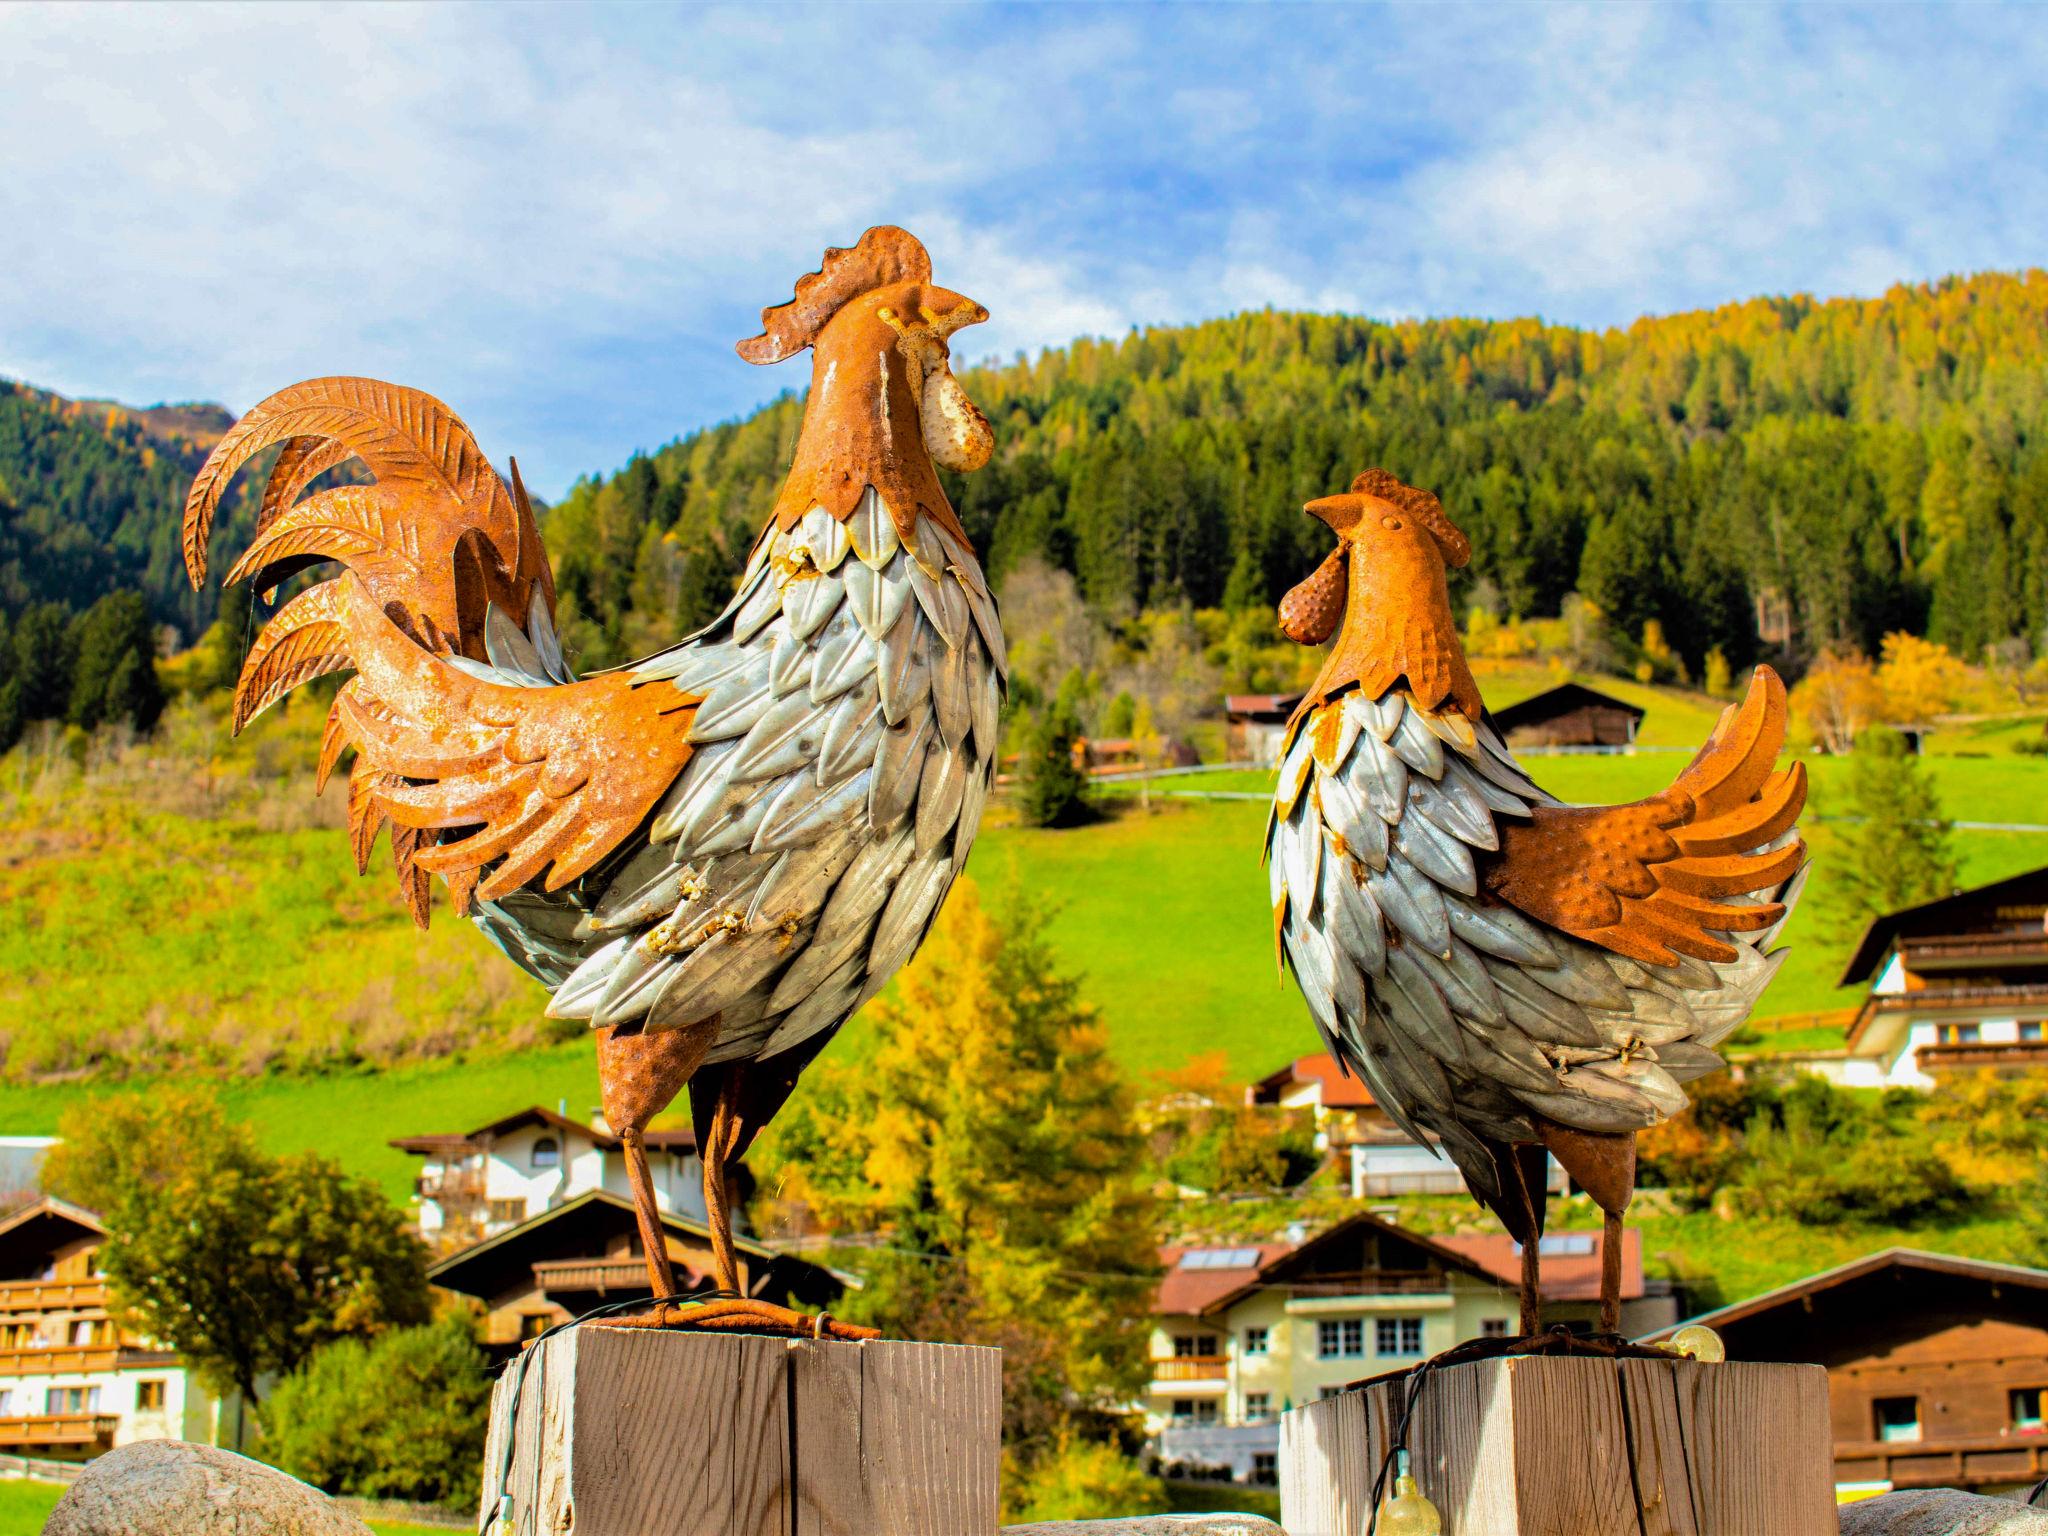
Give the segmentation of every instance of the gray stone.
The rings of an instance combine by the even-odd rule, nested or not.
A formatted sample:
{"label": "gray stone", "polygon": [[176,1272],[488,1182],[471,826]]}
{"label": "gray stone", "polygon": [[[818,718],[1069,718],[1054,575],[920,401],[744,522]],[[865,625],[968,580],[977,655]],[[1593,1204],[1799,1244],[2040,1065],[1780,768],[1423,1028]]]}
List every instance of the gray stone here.
{"label": "gray stone", "polygon": [[261,1463],[214,1447],[179,1441],[160,1440],[134,1443],[109,1452],[92,1462],[57,1504],[41,1536],[372,1536],[367,1525],[333,1505],[322,1492]]}
{"label": "gray stone", "polygon": [[1050,1522],[1005,1527],[1000,1536],[1286,1536],[1281,1527],[1262,1517],[1248,1514],[1214,1513],[1179,1515],[1155,1515],[1121,1519]]}
{"label": "gray stone", "polygon": [[1898,1491],[1845,1505],[1840,1509],[1841,1536],[2048,1536],[2048,1509],[2030,1509],[2013,1500],[1989,1498],[1948,1489]]}

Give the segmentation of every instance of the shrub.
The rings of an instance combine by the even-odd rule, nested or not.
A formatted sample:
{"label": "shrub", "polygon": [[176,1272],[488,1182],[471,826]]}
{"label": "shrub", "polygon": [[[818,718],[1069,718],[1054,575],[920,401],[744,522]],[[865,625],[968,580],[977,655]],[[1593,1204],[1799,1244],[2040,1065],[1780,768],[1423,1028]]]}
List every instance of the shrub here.
{"label": "shrub", "polygon": [[1170,1505],[1156,1478],[1114,1444],[1067,1435],[1027,1467],[1008,1469],[1004,1519],[1018,1523],[1109,1518],[1164,1512]]}
{"label": "shrub", "polygon": [[351,1338],[328,1345],[277,1386],[267,1404],[258,1450],[265,1460],[331,1493],[473,1506],[478,1497],[491,1390],[485,1362],[466,1319],[451,1315],[428,1325],[395,1331],[369,1344]]}

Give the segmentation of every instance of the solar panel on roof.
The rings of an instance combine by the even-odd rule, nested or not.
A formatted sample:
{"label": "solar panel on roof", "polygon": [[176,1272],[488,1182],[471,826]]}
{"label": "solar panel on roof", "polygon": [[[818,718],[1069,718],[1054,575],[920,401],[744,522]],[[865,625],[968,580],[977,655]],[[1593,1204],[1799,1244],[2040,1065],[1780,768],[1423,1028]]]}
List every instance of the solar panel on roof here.
{"label": "solar panel on roof", "polygon": [[1203,1248],[1184,1251],[1178,1262],[1178,1268],[1189,1270],[1252,1268],[1257,1266],[1259,1254],[1257,1248]]}

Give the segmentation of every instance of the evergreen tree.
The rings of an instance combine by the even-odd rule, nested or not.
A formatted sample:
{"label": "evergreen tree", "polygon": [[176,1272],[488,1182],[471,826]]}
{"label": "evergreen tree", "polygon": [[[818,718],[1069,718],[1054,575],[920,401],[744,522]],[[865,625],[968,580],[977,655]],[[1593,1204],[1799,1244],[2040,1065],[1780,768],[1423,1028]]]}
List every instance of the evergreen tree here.
{"label": "evergreen tree", "polygon": [[1950,894],[1956,887],[1958,865],[1948,820],[1943,819],[1931,778],[1897,731],[1876,727],[1860,734],[1849,760],[1841,814],[1848,819],[1838,832],[1831,862],[1831,890],[1835,893],[1837,926],[1852,932],[1878,915]]}
{"label": "evergreen tree", "polygon": [[69,705],[74,664],[72,620],[68,610],[60,603],[39,603],[24,610],[14,628],[14,678],[20,687],[19,705],[23,721],[64,718]]}
{"label": "evergreen tree", "polygon": [[76,624],[70,641],[75,655],[66,719],[86,729],[123,719],[143,731],[154,726],[165,701],[154,668],[154,633],[145,602],[140,593],[121,591],[102,597]]}
{"label": "evergreen tree", "polygon": [[1089,785],[1086,773],[1076,760],[1076,746],[1082,735],[1080,719],[1072,703],[1062,696],[1047,705],[1031,728],[1019,766],[1018,804],[1020,819],[1028,826],[1053,827],[1072,825],[1086,816]]}

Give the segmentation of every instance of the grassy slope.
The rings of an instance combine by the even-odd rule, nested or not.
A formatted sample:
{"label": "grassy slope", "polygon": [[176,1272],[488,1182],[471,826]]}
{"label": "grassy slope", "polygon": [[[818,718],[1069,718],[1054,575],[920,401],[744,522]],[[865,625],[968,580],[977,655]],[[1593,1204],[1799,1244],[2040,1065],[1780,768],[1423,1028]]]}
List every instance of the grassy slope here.
{"label": "grassy slope", "polygon": [[[262,728],[216,764],[217,786],[199,803],[168,798],[155,778],[0,802],[0,909],[28,920],[0,926],[0,1029],[7,1036],[6,1082],[0,1082],[0,1132],[46,1133],[70,1103],[99,1092],[93,1068],[198,1062],[226,1073],[228,1100],[278,1147],[321,1146],[403,1195],[416,1163],[384,1145],[392,1136],[461,1128],[530,1101],[585,1112],[597,1095],[587,1042],[553,1037],[537,1025],[539,994],[468,926],[441,916],[422,939],[392,900],[382,867],[358,881],[339,831],[304,810],[303,787],[285,779],[240,800],[230,790],[303,750],[307,720]],[[988,828],[969,869],[997,901],[1019,886],[1051,898],[1053,940],[1107,1020],[1123,1064],[1146,1074],[1220,1047],[1240,1075],[1257,1075],[1315,1043],[1296,995],[1276,981],[1259,845],[1265,809],[1255,801],[1164,801],[1147,817],[1119,797],[1118,813],[1091,827],[1059,832]],[[1938,736],[1932,765],[1950,813],[1981,820],[2048,820],[2048,760],[2011,755],[2018,729]],[[1667,784],[1683,760],[1670,752],[1536,760],[1537,777],[1568,800],[1631,799]],[[1854,1002],[1833,988],[1843,945],[1821,937],[1817,902],[1794,917],[1791,958],[1765,1003],[1765,1014],[1796,1014]],[[1966,881],[2015,873],[2048,859],[2048,838],[2022,833],[1960,833]],[[1602,682],[1650,707],[1643,736],[1697,741],[1712,724],[1713,705],[1697,696]],[[1210,774],[1179,781],[1196,788],[1266,790],[1265,775]],[[1825,813],[1841,764],[1812,759],[1817,807]],[[1535,668],[1487,678],[1503,694],[1550,681]],[[1835,1044],[1839,1036],[1810,1029],[1773,1038],[1776,1047]],[[1816,894],[1824,894],[1828,827],[1815,827]]]}

